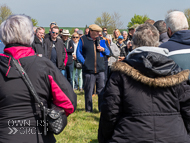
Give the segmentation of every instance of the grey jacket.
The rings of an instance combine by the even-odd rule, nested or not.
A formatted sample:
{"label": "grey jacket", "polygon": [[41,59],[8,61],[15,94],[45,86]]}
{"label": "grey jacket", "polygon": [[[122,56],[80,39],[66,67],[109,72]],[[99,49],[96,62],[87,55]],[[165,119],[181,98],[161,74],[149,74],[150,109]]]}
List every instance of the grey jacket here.
{"label": "grey jacket", "polygon": [[109,58],[108,62],[108,66],[110,66],[115,62],[117,61],[119,56],[120,56],[120,51],[116,44],[112,42],[111,41],[110,48],[111,50],[113,55]]}

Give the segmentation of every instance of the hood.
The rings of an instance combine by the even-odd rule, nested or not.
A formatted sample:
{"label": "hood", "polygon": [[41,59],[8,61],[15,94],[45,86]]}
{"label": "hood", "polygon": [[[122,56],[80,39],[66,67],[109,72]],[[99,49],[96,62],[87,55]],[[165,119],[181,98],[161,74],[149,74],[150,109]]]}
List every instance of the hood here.
{"label": "hood", "polygon": [[189,70],[185,70],[180,72],[175,75],[171,75],[163,77],[159,77],[155,78],[148,77],[144,75],[139,71],[135,69],[135,68],[124,62],[114,62],[111,69],[113,71],[118,71],[123,73],[131,77],[135,80],[147,85],[157,87],[168,87],[176,85],[182,83],[183,81],[187,81],[189,76],[190,71]]}
{"label": "hood", "polygon": [[172,37],[168,40],[171,41],[175,41],[175,42],[187,45],[190,45],[190,30],[184,30],[176,32],[171,36]]}
{"label": "hood", "polygon": [[154,77],[152,78],[164,76],[171,75],[175,74],[181,71],[181,70],[177,64],[171,59],[170,60],[167,56],[169,52],[168,50],[164,48],[154,47],[140,47],[135,49],[131,52],[130,52],[125,61],[127,63],[133,67],[138,70],[145,75],[149,77]]}
{"label": "hood", "polygon": [[142,46],[144,47],[139,47],[135,49],[128,53],[130,54],[127,55],[127,59],[131,58],[130,57],[139,53],[146,52],[153,52],[161,54],[165,56],[168,56],[169,52],[169,50],[165,48],[156,47],[152,47]]}
{"label": "hood", "polygon": [[122,62],[118,62],[114,64],[113,63],[112,70],[115,71],[120,71],[128,75],[128,76],[132,76],[135,79],[149,85],[160,86],[170,86],[175,85],[181,83],[181,81],[187,80],[189,75],[189,70],[183,71],[181,73],[181,69],[171,58],[170,60],[167,56],[168,50],[164,48],[152,47],[139,47],[130,52],[126,59]]}

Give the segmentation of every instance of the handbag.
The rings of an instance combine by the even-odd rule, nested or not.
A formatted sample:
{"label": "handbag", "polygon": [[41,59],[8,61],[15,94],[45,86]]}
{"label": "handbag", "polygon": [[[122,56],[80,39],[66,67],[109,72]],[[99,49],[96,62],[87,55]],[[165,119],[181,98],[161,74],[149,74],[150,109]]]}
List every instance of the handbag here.
{"label": "handbag", "polygon": [[50,131],[57,135],[57,134],[61,133],[66,126],[67,124],[67,117],[65,113],[64,109],[61,108],[53,104],[51,104],[51,108],[49,108],[45,107],[39,98],[38,94],[37,94],[35,89],[34,89],[33,85],[30,80],[27,74],[20,64],[19,64],[17,60],[15,60],[11,55],[14,65],[15,65],[27,86],[29,90],[34,97],[38,104],[41,110],[43,115],[44,129],[44,135],[47,135],[47,131]]}
{"label": "handbag", "polygon": [[78,60],[74,60],[74,65],[76,69],[82,69],[82,65]]}

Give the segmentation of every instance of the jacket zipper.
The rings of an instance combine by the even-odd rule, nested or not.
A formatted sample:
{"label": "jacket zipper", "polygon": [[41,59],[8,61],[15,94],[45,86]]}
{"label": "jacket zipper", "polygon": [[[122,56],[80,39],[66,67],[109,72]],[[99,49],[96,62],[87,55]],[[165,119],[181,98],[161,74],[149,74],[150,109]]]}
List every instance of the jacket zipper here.
{"label": "jacket zipper", "polygon": [[97,69],[96,66],[97,66],[96,63],[97,65],[96,59],[97,61],[96,57],[97,59],[96,54],[96,47],[94,42],[94,49],[95,59],[94,64],[95,68],[94,66],[95,70],[94,68],[96,74],[97,73]]}

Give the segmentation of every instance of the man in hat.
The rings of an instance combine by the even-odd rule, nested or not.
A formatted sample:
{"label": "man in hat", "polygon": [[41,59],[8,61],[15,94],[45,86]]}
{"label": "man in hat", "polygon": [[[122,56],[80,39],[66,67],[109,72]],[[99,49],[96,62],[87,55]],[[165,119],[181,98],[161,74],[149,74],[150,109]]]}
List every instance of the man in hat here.
{"label": "man in hat", "polygon": [[58,26],[56,22],[51,22],[50,25],[49,33],[45,35],[44,39],[49,38],[51,35],[51,30],[54,26]]}
{"label": "man in hat", "polygon": [[131,41],[134,34],[135,30],[139,25],[140,24],[136,24],[132,26],[128,29],[128,37],[130,41]]}
{"label": "man in hat", "polygon": [[100,107],[101,103],[101,98],[99,95],[105,84],[104,82],[105,76],[104,72],[105,68],[104,61],[104,57],[105,55],[109,55],[110,52],[107,47],[102,37],[99,37],[99,32],[101,32],[102,28],[95,24],[93,24],[89,26],[89,34],[81,37],[78,44],[77,51],[76,56],[77,54],[77,59],[83,64],[82,68],[83,72],[83,83],[85,94],[85,108],[86,112],[91,112],[93,111],[92,100],[92,96],[95,83],[96,83],[96,93],[97,93],[99,97],[98,101],[99,107],[99,111],[101,111]]}
{"label": "man in hat", "polygon": [[66,64],[65,72],[65,76],[70,83],[72,87],[73,84],[72,80],[73,70],[73,63],[72,54],[74,51],[74,47],[73,43],[69,37],[70,35],[69,30],[65,30],[63,29],[61,33],[60,32],[64,45],[65,45],[68,57],[67,66]]}
{"label": "man in hat", "polygon": [[59,33],[59,28],[58,26],[54,26],[51,30],[50,37],[45,39],[44,40],[44,46],[45,52],[45,56],[53,62],[58,68],[63,73],[61,74],[65,75],[65,68],[67,61],[67,57],[68,59],[65,47],[63,41],[59,38],[57,38]]}

